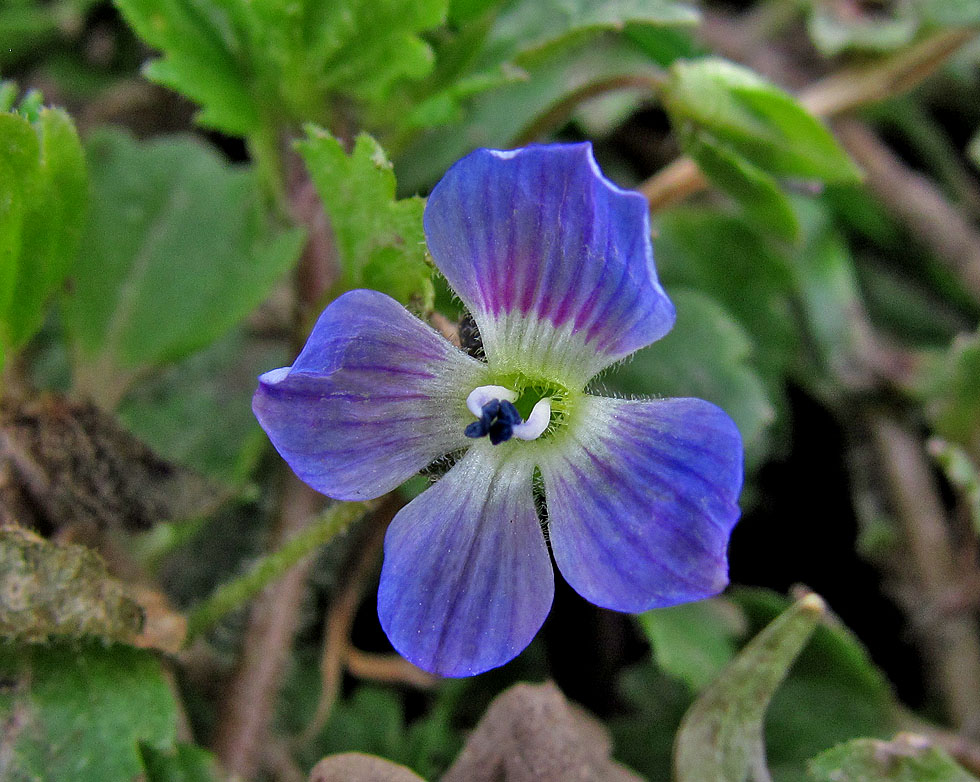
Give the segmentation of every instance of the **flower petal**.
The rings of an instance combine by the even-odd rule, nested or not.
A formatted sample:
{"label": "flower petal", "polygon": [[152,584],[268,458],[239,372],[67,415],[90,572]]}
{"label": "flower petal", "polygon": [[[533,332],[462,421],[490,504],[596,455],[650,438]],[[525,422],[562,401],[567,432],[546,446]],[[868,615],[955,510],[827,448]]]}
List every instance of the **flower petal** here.
{"label": "flower petal", "polygon": [[473,314],[481,333],[489,363],[507,370],[524,371],[581,387],[602,368],[665,335],[674,322],[674,309],[659,283],[653,261],[647,202],[639,193],[623,191],[604,178],[594,160],[590,143],[566,145],[534,146],[508,152],[480,149],[457,162],[434,188],[427,202],[424,217],[426,237],[436,264]]}
{"label": "flower petal", "polygon": [[292,366],[263,374],[253,400],[254,413],[281,455],[301,479],[320,492],[341,500],[370,499],[392,490],[438,457],[469,444],[463,432],[471,418],[464,400],[471,389],[485,381],[486,366],[461,352],[389,297],[376,291],[354,290],[336,299],[321,315],[303,351]]}
{"label": "flower petal", "polygon": [[387,531],[378,600],[380,622],[394,647],[409,660],[423,669],[445,676],[468,676],[496,667],[512,659],[529,644],[549,612],[554,592],[554,574],[532,498],[532,464],[520,459],[503,460],[489,443],[479,442],[446,475],[400,511]]}
{"label": "flower petal", "polygon": [[727,584],[727,546],[731,530],[739,517],[737,501],[743,479],[741,438],[733,422],[720,408],[698,399],[669,399],[653,401],[632,401],[585,397],[580,424],[568,432],[570,442],[551,449],[540,465],[544,480],[552,549],[557,565],[571,586],[589,601],[610,609],[635,612],[701,599],[720,592]]}

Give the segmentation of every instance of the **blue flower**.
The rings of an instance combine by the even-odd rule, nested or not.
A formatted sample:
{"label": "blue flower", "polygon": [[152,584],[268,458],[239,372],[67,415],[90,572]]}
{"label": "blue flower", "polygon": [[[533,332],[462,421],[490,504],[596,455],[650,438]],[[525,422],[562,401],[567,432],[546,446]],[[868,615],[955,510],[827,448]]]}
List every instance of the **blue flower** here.
{"label": "blue flower", "polygon": [[[527,647],[551,609],[555,580],[547,543],[566,581],[590,602],[616,611],[637,612],[713,596],[727,585],[727,547],[742,482],[742,445],[736,426],[720,408],[698,399],[623,400],[590,395],[586,386],[601,370],[665,335],[674,324],[674,309],[658,281],[653,259],[646,201],[639,194],[619,189],[601,175],[588,144],[532,146],[514,151],[478,150],[455,164],[434,189],[424,212],[425,233],[435,263],[473,316],[483,339],[485,363],[459,350],[385,294],[353,290],[326,307],[295,364],[262,375],[252,408],[278,451],[304,482],[340,501],[380,497],[446,454],[464,453],[446,475],[400,510],[387,531],[378,600],[379,618],[394,648],[419,667],[446,676],[472,675],[503,664]],[[535,488],[543,490],[546,521],[536,512]]]}

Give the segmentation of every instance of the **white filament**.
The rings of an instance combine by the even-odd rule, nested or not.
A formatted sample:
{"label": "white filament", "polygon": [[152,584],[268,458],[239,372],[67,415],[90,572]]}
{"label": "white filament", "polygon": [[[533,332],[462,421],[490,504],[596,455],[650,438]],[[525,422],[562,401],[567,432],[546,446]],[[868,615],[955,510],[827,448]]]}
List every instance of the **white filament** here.
{"label": "white filament", "polygon": [[550,422],[551,412],[551,398],[543,398],[537,402],[527,420],[513,427],[512,437],[527,441],[536,439],[546,430]]}
{"label": "white filament", "polygon": [[467,407],[474,416],[478,418],[482,417],[482,410],[483,406],[494,399],[503,400],[514,402],[518,397],[517,393],[505,387],[496,385],[488,385],[475,388],[468,396],[466,402]]}

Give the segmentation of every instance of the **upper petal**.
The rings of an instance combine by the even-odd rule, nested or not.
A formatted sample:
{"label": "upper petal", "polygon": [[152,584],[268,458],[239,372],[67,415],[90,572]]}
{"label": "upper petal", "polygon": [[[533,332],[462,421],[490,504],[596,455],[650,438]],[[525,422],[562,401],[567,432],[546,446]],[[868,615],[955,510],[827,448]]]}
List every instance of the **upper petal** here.
{"label": "upper petal", "polygon": [[341,500],[370,499],[390,491],[440,456],[469,444],[462,431],[471,419],[465,404],[467,393],[482,380],[487,367],[461,352],[389,297],[376,291],[354,290],[334,300],[321,315],[301,353],[292,366],[263,374],[253,400],[254,413],[281,455],[301,479],[320,492]]}
{"label": "upper petal", "polygon": [[477,150],[455,164],[435,187],[427,200],[424,218],[428,246],[439,268],[470,310],[478,324],[490,365],[537,375],[580,387],[603,367],[662,337],[673,325],[675,311],[657,279],[652,253],[647,202],[640,194],[619,189],[600,174],[589,143],[565,145],[533,146],[513,151]]}
{"label": "upper petal", "polygon": [[594,604],[621,611],[636,612],[704,598],[722,591],[727,583],[727,547],[731,531],[739,516],[737,501],[743,478],[741,438],[733,422],[720,408],[698,399],[632,401],[585,397],[581,416],[568,434],[569,442],[550,450],[540,465],[544,480],[551,543],[556,563],[571,586]]}
{"label": "upper petal", "polygon": [[532,464],[522,460],[503,460],[488,442],[479,442],[441,479],[399,512],[387,531],[378,600],[379,617],[390,642],[404,657],[425,670],[445,676],[470,676],[508,662],[529,644],[549,612],[555,587],[552,566],[535,509],[532,490]]}

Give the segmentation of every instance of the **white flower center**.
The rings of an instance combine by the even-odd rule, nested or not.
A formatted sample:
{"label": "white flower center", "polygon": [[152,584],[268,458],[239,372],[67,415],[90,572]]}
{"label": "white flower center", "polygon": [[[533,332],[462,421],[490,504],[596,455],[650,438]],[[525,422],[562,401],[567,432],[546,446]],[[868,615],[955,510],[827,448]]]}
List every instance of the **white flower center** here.
{"label": "white flower center", "polygon": [[[541,436],[549,426],[551,415],[551,398],[542,398],[536,403],[527,419],[512,426],[512,437],[526,441],[534,440]],[[506,401],[512,403],[518,399],[518,393],[503,386],[491,385],[476,387],[468,396],[466,401],[467,407],[476,418],[482,419],[485,406],[495,401]]]}

